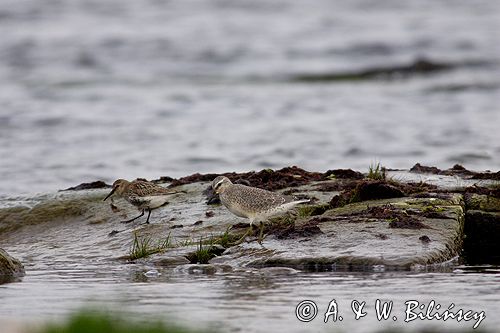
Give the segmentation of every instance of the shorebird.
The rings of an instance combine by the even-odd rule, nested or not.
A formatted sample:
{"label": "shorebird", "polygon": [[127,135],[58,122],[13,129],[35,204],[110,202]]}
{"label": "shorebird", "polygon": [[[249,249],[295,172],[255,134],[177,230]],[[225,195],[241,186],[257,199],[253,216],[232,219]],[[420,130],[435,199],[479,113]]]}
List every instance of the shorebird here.
{"label": "shorebird", "polygon": [[260,242],[263,230],[263,222],[269,218],[275,216],[282,214],[290,210],[299,204],[309,202],[309,200],[299,200],[273,192],[262,189],[239,184],[233,184],[228,177],[218,176],[212,182],[212,187],[215,193],[219,194],[220,199],[222,203],[229,211],[237,216],[250,219],[250,228],[242,239],[251,231],[253,223],[257,222],[261,222],[261,229],[259,239]]}
{"label": "shorebird", "polygon": [[142,211],[140,215],[134,218],[121,222],[124,223],[129,223],[143,216],[146,210],[148,210],[148,214],[146,222],[148,224],[152,209],[153,210],[166,204],[170,196],[179,192],[172,191],[150,182],[141,180],[135,180],[131,182],[123,179],[118,179],[113,184],[113,189],[104,199],[104,201],[114,194],[122,197],[131,204],[135,206]]}

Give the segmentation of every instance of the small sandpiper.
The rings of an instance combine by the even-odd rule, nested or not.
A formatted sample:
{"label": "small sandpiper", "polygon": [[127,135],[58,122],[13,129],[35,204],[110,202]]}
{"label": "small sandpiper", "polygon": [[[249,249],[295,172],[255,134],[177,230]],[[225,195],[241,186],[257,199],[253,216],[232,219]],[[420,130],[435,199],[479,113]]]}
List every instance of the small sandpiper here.
{"label": "small sandpiper", "polygon": [[290,210],[299,204],[309,202],[309,200],[299,200],[273,192],[262,189],[239,184],[233,184],[228,177],[218,176],[212,182],[212,187],[215,193],[219,194],[220,199],[222,203],[229,211],[237,216],[250,219],[250,229],[242,238],[246,237],[250,231],[254,222],[261,222],[261,230],[259,238],[259,243],[261,239],[263,230],[262,223],[268,218],[282,214]]}
{"label": "small sandpiper", "polygon": [[150,182],[141,180],[135,180],[131,182],[123,179],[118,179],[113,184],[113,189],[104,199],[104,201],[114,194],[122,197],[143,212],[138,216],[129,220],[123,221],[121,223],[128,223],[133,221],[144,215],[146,208],[148,211],[146,223],[149,223],[149,220],[152,210],[160,207],[166,204],[171,195],[179,192],[172,191]]}

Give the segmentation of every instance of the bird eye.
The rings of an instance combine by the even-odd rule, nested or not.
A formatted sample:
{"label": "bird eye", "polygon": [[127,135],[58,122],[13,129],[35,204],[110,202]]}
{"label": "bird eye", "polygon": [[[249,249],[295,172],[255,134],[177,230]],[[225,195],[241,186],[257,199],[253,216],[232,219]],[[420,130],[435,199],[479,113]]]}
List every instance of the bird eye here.
{"label": "bird eye", "polygon": [[224,180],[221,180],[217,182],[213,187],[214,190],[216,190],[222,185],[223,181]]}

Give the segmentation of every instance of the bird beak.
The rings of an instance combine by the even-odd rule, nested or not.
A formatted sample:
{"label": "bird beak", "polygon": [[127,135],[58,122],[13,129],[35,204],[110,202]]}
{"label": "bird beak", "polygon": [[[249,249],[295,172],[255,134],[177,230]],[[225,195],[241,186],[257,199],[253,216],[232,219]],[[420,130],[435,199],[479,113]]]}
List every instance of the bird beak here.
{"label": "bird beak", "polygon": [[116,190],[118,187],[119,186],[115,186],[111,191],[103,200],[104,201],[110,197]]}

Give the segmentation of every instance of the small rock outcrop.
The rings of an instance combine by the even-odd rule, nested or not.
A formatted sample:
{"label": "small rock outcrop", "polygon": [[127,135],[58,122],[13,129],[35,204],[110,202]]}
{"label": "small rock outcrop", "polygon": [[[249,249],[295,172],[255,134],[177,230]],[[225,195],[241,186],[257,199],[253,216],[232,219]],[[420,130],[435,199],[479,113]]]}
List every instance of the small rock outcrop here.
{"label": "small rock outcrop", "polygon": [[12,257],[4,250],[0,248],[0,283],[7,282],[14,278],[24,275],[24,270],[23,266],[20,261]]}

